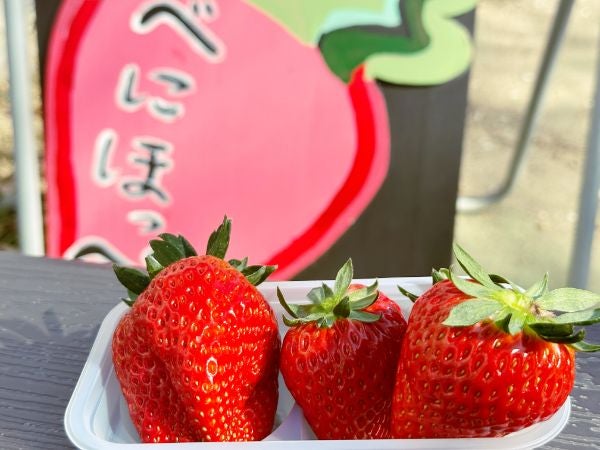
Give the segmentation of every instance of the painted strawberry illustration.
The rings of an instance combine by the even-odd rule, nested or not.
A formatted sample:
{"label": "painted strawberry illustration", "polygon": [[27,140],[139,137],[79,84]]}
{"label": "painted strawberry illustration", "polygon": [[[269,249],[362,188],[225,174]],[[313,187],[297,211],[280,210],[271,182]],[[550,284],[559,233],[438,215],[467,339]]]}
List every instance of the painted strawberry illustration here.
{"label": "painted strawberry illustration", "polygon": [[166,234],[150,242],[153,253],[146,258],[148,273],[114,265],[117,278],[128,288],[130,308],[118,325],[113,336],[113,363],[133,422],[143,442],[226,441],[260,440],[272,431],[278,398],[278,381],[280,339],[273,311],[255,286],[264,280],[275,268],[264,266],[247,266],[246,260],[223,260],[229,243],[230,220],[226,218],[209,240],[206,255],[199,256],[184,237]]}
{"label": "painted strawberry illustration", "polygon": [[[253,261],[279,265],[278,277],[285,278],[326,249],[331,239],[339,235],[364,208],[383,180],[389,159],[387,121],[384,101],[374,81],[365,79],[359,69],[346,84],[331,73],[317,48],[304,46],[256,8],[240,0],[218,2],[71,0],[64,3],[56,29],[72,29],[68,36],[61,34],[49,66],[55,97],[47,99],[49,125],[49,202],[51,213],[48,240],[49,254],[74,256],[100,249],[106,256],[130,264],[144,260],[148,236],[174,227],[193,241],[208,234],[225,209],[240,228],[252,231],[232,244],[232,253],[249,255]],[[295,205],[275,220],[266,207],[256,207],[259,198],[276,207]],[[190,215],[199,195],[203,198],[202,215]]]}
{"label": "painted strawberry illustration", "polygon": [[583,342],[584,330],[575,328],[600,321],[600,296],[587,291],[569,288],[549,290],[547,275],[528,290],[523,290],[502,277],[487,274],[460,246],[454,245],[456,259],[472,279],[466,280],[445,269],[434,273],[434,286],[417,299],[412,310],[402,348],[393,400],[392,433],[399,438],[493,437],[505,435],[549,418],[562,406],[572,389],[575,375],[575,351],[600,351],[600,346]]}
{"label": "painted strawberry illustration", "polygon": [[[474,0],[426,3],[422,0],[380,1],[285,2],[273,0],[63,0],[48,52],[45,107],[47,171],[48,255],[77,257],[94,252],[124,264],[142,263],[148,252],[148,237],[173,228],[195,241],[208,234],[225,209],[245,233],[231,245],[233,253],[248,255],[253,261],[280,266],[275,276],[286,280],[320,256],[352,225],[373,198],[386,176],[390,157],[387,107],[375,79],[404,84],[438,84],[455,76],[467,68],[470,52],[469,35],[450,18],[473,7]],[[446,57],[448,47],[456,47],[456,59]],[[202,213],[195,213],[198,198],[202,199]],[[353,25],[370,25],[378,29],[359,29]],[[272,213],[286,207],[286,214]],[[437,24],[427,31],[425,24]]]}
{"label": "painted strawberry illustration", "polygon": [[291,317],[284,317],[284,322],[290,327],[283,340],[281,359],[281,373],[290,392],[302,409],[305,417],[319,439],[369,439],[390,437],[391,400],[401,340],[407,325],[397,304],[378,291],[376,281],[372,286],[352,285],[352,264],[349,260],[338,272],[333,290],[325,284],[307,293],[311,303],[306,305],[288,304],[278,289],[279,301]]}

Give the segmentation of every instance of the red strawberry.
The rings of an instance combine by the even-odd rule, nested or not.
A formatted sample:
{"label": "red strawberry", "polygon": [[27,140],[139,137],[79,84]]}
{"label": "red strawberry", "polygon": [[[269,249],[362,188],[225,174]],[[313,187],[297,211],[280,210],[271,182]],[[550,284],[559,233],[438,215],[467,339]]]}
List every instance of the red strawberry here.
{"label": "red strawberry", "polygon": [[115,266],[116,276],[127,287],[131,297],[127,302],[132,306],[119,323],[113,337],[113,360],[116,372],[134,424],[143,442],[212,441],[260,440],[271,432],[278,399],[277,379],[280,342],[276,320],[270,307],[254,285],[261,283],[275,267],[246,266],[246,261],[223,260],[229,242],[230,222],[226,217],[223,223],[211,236],[206,255],[200,257],[183,237],[165,234],[150,243],[154,253],[146,258],[149,275],[136,270]]}
{"label": "red strawberry", "polygon": [[396,438],[412,438],[494,437],[505,435],[549,418],[562,406],[572,389],[575,375],[574,351],[598,351],[600,346],[583,342],[584,330],[576,331],[573,326],[586,325],[600,321],[600,296],[584,290],[565,288],[548,291],[548,275],[525,292],[500,276],[488,275],[460,246],[454,245],[456,259],[473,280],[467,281],[445,269],[434,273],[435,285],[417,299],[410,316],[402,348],[393,400],[392,431]]}
{"label": "red strawberry", "polygon": [[350,259],[338,272],[333,290],[325,284],[310,291],[308,297],[312,303],[308,305],[287,304],[279,290],[278,295],[280,302],[292,318],[283,320],[290,328],[284,337],[281,356],[281,371],[287,387],[303,411],[304,415],[319,439],[350,439],[389,438],[392,393],[401,340],[407,325],[397,304],[377,291],[377,282],[368,287],[360,285],[350,285],[353,271]]}

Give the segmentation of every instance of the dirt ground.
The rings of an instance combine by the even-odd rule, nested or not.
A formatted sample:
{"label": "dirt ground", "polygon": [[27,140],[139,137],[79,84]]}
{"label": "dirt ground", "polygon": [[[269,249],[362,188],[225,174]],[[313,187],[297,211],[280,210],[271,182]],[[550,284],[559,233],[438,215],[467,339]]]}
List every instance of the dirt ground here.
{"label": "dirt ground", "polygon": [[[512,193],[502,202],[475,214],[457,213],[455,238],[488,268],[522,284],[532,283],[546,271],[550,272],[552,285],[556,287],[566,284],[577,219],[578,201],[594,83],[600,13],[600,0],[579,0],[575,4],[565,40],[532,144],[530,156]],[[480,0],[477,12],[475,36],[476,49],[469,90],[469,105],[459,189],[462,195],[484,195],[495,190],[504,178],[514,148],[520,125],[536,74],[548,32],[558,0]],[[0,151],[0,247],[15,246],[14,213],[3,206],[3,200],[12,196],[11,128],[8,105],[7,74],[3,17],[0,13]],[[600,291],[600,239],[596,235],[590,284],[591,290]],[[35,108],[39,114],[39,101]]]}

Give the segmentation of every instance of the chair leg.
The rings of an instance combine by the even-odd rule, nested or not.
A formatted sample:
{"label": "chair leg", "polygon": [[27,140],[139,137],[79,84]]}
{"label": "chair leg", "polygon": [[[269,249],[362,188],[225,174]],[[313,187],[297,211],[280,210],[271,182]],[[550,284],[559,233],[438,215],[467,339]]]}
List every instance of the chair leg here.
{"label": "chair leg", "polygon": [[557,9],[543,58],[529,103],[520,133],[515,152],[512,159],[509,171],[500,188],[494,193],[484,196],[462,196],[457,199],[456,208],[458,212],[476,212],[502,200],[512,189],[522,170],[523,164],[529,152],[531,136],[536,125],[540,109],[552,71],[555,65],[557,55],[560,49],[568,23],[573,5],[575,0],[561,0]]}

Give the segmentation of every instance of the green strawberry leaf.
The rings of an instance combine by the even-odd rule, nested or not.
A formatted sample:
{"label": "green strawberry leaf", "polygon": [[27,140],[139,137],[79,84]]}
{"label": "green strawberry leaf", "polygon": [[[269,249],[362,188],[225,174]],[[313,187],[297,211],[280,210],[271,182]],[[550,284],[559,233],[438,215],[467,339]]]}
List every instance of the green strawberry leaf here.
{"label": "green strawberry leaf", "polygon": [[518,311],[514,311],[511,315],[510,319],[508,323],[508,331],[510,335],[515,335],[522,331],[522,330],[527,318],[526,315]]}
{"label": "green strawberry leaf", "polygon": [[345,264],[341,267],[336,276],[335,283],[333,291],[336,299],[341,299],[345,294],[347,290],[351,283],[353,275],[353,267],[352,260],[348,259]]}
{"label": "green strawberry leaf", "polygon": [[158,236],[161,238],[172,246],[177,249],[180,254],[180,259],[184,256],[185,252],[182,241],[181,241],[179,237],[169,233],[163,233]]}
{"label": "green strawberry leaf", "polygon": [[348,316],[348,318],[356,320],[363,322],[369,323],[378,321],[381,317],[381,315],[372,313],[365,311],[355,310],[351,310]]}
{"label": "green strawberry leaf", "polygon": [[319,304],[326,298],[323,286],[319,286],[312,289],[308,292],[307,296],[311,302],[315,304]]}
{"label": "green strawberry leaf", "polygon": [[179,238],[181,242],[183,249],[185,258],[186,257],[197,256],[197,252],[193,246],[191,244],[183,235],[179,235]]}
{"label": "green strawberry leaf", "polygon": [[181,254],[175,246],[166,241],[162,240],[155,239],[150,241],[150,246],[154,252],[152,255],[162,266],[166,267],[171,264],[181,259]]}
{"label": "green strawberry leaf", "polygon": [[164,267],[151,255],[149,255],[145,257],[146,267],[150,279],[153,279]]}
{"label": "green strawberry leaf", "polygon": [[498,292],[497,286],[493,289],[487,287],[480,284],[468,281],[455,274],[450,271],[450,279],[457,288],[464,293],[473,297],[478,298],[483,298],[490,299],[494,298],[495,293]]}
{"label": "green strawberry leaf", "polygon": [[128,298],[121,297],[121,301],[123,301],[127,306],[132,307],[134,306],[135,300]]}
{"label": "green strawberry leaf", "polygon": [[371,285],[367,286],[367,294],[371,294],[378,291],[378,280],[376,279]]}
{"label": "green strawberry leaf", "polygon": [[333,309],[333,312],[335,316],[342,317],[348,317],[350,313],[351,310],[350,303],[348,296],[344,296],[337,304]]}
{"label": "green strawberry leaf", "polygon": [[596,344],[591,344],[584,341],[580,341],[575,343],[571,343],[570,346],[574,348],[576,351],[587,352],[593,352],[600,351],[600,345]]}
{"label": "green strawberry leaf", "polygon": [[551,322],[538,322],[534,323],[527,325],[537,333],[544,336],[549,336],[562,337],[572,335],[574,328],[572,324],[563,324]]}
{"label": "green strawberry leaf", "polygon": [[551,291],[536,300],[536,305],[540,308],[545,310],[567,312],[573,312],[600,307],[600,295],[585,290],[573,288],[560,288]]}
{"label": "green strawberry leaf", "polygon": [[235,259],[231,259],[227,262],[237,270],[241,272],[247,267],[248,259],[247,257],[242,260]]}
{"label": "green strawberry leaf", "polygon": [[257,286],[267,279],[267,277],[273,273],[277,268],[277,266],[269,266],[253,265],[245,268],[240,272],[246,277],[249,282],[255,286]]}
{"label": "green strawberry leaf", "polygon": [[349,298],[351,302],[355,301],[364,297],[370,294],[367,287],[361,287],[361,288],[353,290],[353,291],[346,293]]}
{"label": "green strawberry leaf", "polygon": [[225,216],[221,225],[216,230],[212,232],[207,245],[206,254],[214,256],[223,260],[226,254],[229,244],[231,229],[231,220]]}
{"label": "green strawberry leaf", "polygon": [[[398,285],[397,286],[398,290],[413,303],[418,299],[418,296],[408,291],[402,287]],[[436,282],[434,277],[434,279],[434,285]]]}
{"label": "green strawberry leaf", "polygon": [[547,272],[546,272],[543,278],[530,287],[524,294],[535,299],[543,296],[547,294],[549,289],[548,286],[548,282],[549,276]]}
{"label": "green strawberry leaf", "polygon": [[[600,345],[584,343],[585,330],[575,330],[574,326],[585,326],[600,322],[600,295],[584,290],[572,288],[562,288],[550,291],[547,272],[541,279],[528,289],[524,290],[502,276],[487,273],[460,246],[454,245],[454,252],[465,272],[473,278],[473,282],[463,279],[450,270],[449,278],[459,290],[473,298],[453,307],[443,324],[453,326],[469,326],[486,319],[493,320],[498,327],[506,332],[514,335],[526,328],[546,341],[570,345],[574,350],[591,352],[600,350]],[[490,282],[496,285],[491,287]]]}
{"label": "green strawberry leaf", "polygon": [[313,288],[306,294],[311,303],[306,305],[293,305],[286,302],[280,289],[277,287],[277,297],[287,313],[292,317],[283,322],[295,326],[302,325],[313,321],[320,327],[330,327],[339,319],[352,319],[360,321],[371,322],[379,319],[380,315],[369,313],[363,309],[374,303],[379,296],[377,280],[368,286],[349,290],[352,280],[352,262],[350,258],[337,273],[334,290],[325,283],[318,287]]}
{"label": "green strawberry leaf", "polygon": [[552,336],[540,335],[545,341],[561,344],[574,344],[579,342],[583,340],[585,336],[585,330],[582,329],[576,333],[568,336]]}
{"label": "green strawberry leaf", "polygon": [[476,298],[462,302],[452,309],[449,315],[443,323],[444,325],[451,326],[469,326],[487,319],[495,319],[495,315],[500,312],[503,308],[502,304],[496,300]]}
{"label": "green strawberry leaf", "polygon": [[[450,271],[446,268],[442,268],[438,270],[433,269],[432,272],[432,280],[433,284],[446,280],[450,279],[449,278]],[[407,297],[409,297],[410,298],[411,297],[407,295]]]}
{"label": "green strawberry leaf", "polygon": [[351,299],[352,310],[361,310],[373,304],[376,300],[379,295],[378,291],[370,294],[366,294],[366,295],[353,301]]}
{"label": "green strawberry leaf", "polygon": [[562,324],[583,325],[588,325],[600,322],[600,308],[596,309],[590,309],[582,311],[570,312],[559,315],[552,319],[554,323]]}
{"label": "green strawberry leaf", "polygon": [[117,266],[119,265],[113,263],[113,270],[120,283],[130,291],[136,294],[140,295],[150,282],[150,277],[145,273],[133,268]]}
{"label": "green strawberry leaf", "polygon": [[[276,294],[280,304],[288,314],[294,318],[298,318],[298,309],[295,307],[298,305],[292,305],[287,303],[279,287],[277,287],[276,290]],[[285,320],[285,315],[284,318]]]}
{"label": "green strawberry leaf", "polygon": [[324,328],[330,328],[333,324],[335,320],[335,318],[333,314],[329,313],[319,317],[318,319],[312,319],[308,321],[316,320],[319,327]]}
{"label": "green strawberry leaf", "polygon": [[379,295],[378,289],[378,282],[376,279],[371,285],[357,289],[353,290],[347,294],[353,309],[357,310],[366,308],[375,302],[375,301]]}
{"label": "green strawberry leaf", "polygon": [[335,296],[334,292],[327,284],[323,283],[322,286],[323,291],[326,298],[334,298]]}
{"label": "green strawberry leaf", "polygon": [[497,290],[498,286],[492,281],[487,272],[485,272],[480,264],[476,261],[458,244],[454,243],[453,246],[453,252],[459,264],[467,274],[482,285],[492,290]]}
{"label": "green strawberry leaf", "polygon": [[504,289],[506,285],[510,286],[515,292],[523,292],[523,289],[511,281],[504,277],[500,275],[494,274],[489,274],[490,279],[499,287],[503,289]]}

